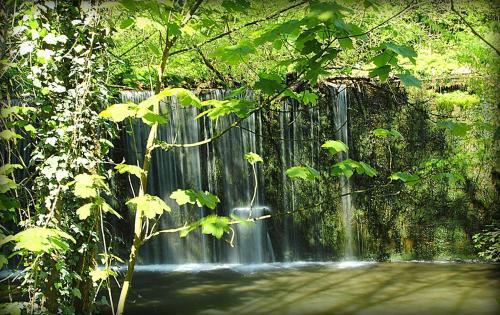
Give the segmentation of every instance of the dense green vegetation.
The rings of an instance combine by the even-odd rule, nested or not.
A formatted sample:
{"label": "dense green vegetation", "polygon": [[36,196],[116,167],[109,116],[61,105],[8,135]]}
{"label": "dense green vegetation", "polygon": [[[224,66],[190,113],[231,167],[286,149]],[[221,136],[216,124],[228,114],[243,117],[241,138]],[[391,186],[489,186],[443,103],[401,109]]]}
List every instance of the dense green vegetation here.
{"label": "dense green vegetation", "polygon": [[[266,119],[262,156],[249,151],[245,156],[253,179],[259,169],[269,184],[265,196],[280,215],[257,218],[272,221],[275,227],[288,216],[298,221],[297,232],[306,235],[303,246],[337,253],[328,257],[338,259],[343,237],[339,217],[339,178],[350,178],[354,186],[356,233],[363,236],[365,251],[358,257],[372,260],[405,259],[465,259],[500,261],[500,219],[498,211],[500,183],[498,109],[498,7],[491,1],[456,2],[410,1],[224,1],[198,0],[173,1],[6,1],[0,4],[1,152],[0,181],[0,269],[20,271],[1,283],[1,314],[85,314],[106,310],[123,315],[140,247],[149,240],[163,233],[178,233],[181,238],[195,231],[232,242],[233,226],[253,219],[223,216],[216,211],[221,201],[215,193],[180,187],[169,196],[178,206],[188,204],[213,210],[209,216],[161,231],[156,224],[162,216],[175,215],[168,203],[147,191],[151,159],[158,149],[168,152],[215,142],[256,112]],[[319,153],[317,166],[298,155],[296,166],[283,170],[272,136],[279,130],[278,113],[288,101],[308,115],[312,109],[324,108],[327,81],[354,86],[360,92],[350,95],[352,144],[335,140],[332,124],[323,117],[319,134],[310,150]],[[231,127],[193,143],[168,143],[157,138],[159,125],[172,124],[160,110],[160,100],[175,95],[183,108],[195,107],[201,117],[214,121],[229,116],[236,117]],[[133,119],[151,127],[139,166],[112,159],[118,140]],[[152,96],[139,103],[122,103],[118,96],[120,90],[152,90]],[[221,88],[233,90],[224,100],[202,98],[199,92],[207,88]],[[115,184],[125,178],[138,184],[136,195],[123,197]],[[288,197],[282,192],[294,186],[298,210],[280,209]],[[119,244],[114,235],[117,226],[127,227],[132,232]],[[128,267],[123,278],[112,267],[124,264]],[[239,97],[248,88],[256,94],[252,100]],[[339,152],[350,152],[350,160],[339,160]],[[322,224],[320,230],[310,226],[319,216]],[[311,128],[304,117],[297,128]],[[273,237],[279,241],[281,232],[274,229]],[[308,145],[299,155],[310,155]],[[257,184],[249,208],[254,206]]]}

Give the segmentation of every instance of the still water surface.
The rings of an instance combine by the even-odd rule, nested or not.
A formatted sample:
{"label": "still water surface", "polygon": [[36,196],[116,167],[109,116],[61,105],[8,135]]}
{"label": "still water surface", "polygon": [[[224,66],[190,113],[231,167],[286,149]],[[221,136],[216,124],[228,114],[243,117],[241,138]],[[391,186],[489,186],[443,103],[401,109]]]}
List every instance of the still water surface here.
{"label": "still water surface", "polygon": [[204,315],[227,314],[295,314],[472,314],[500,314],[500,265],[483,264],[423,263],[345,263],[304,263],[249,265],[163,265],[139,267],[134,278],[134,286],[130,296],[127,314],[197,314]]}

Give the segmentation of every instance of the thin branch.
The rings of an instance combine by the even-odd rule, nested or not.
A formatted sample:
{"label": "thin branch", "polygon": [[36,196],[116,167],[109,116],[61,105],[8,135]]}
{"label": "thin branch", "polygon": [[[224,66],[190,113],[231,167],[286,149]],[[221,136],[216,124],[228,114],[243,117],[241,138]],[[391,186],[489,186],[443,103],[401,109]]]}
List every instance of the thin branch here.
{"label": "thin branch", "polygon": [[292,9],[307,3],[307,1],[302,1],[298,3],[285,8],[270,15],[264,18],[258,19],[247,23],[235,28],[219,34],[201,43],[185,48],[174,51],[171,54],[171,56],[183,53],[200,48],[214,41],[229,35],[242,29],[277,17],[282,14]]}
{"label": "thin branch", "polygon": [[456,8],[455,9],[454,2],[453,0],[449,0],[451,1],[451,10],[457,14],[466,25],[467,25],[474,35],[475,35],[490,47],[498,54],[496,55],[500,55],[500,51],[490,43],[475,30],[472,26],[459,12]]}
{"label": "thin branch", "polygon": [[[259,111],[279,97],[287,89],[297,82],[300,77],[304,74],[305,70],[304,70],[282,90],[253,110],[245,117],[239,118],[228,127],[212,137],[197,142],[180,144],[162,142],[163,146],[169,148],[186,148],[200,146],[211,142],[221,137],[232,129],[238,126],[240,123],[253,114]],[[381,23],[373,27],[367,31],[360,34],[352,35],[347,37],[356,37],[365,35],[382,26],[403,13],[404,12],[409,9],[416,0],[412,0],[406,7]],[[332,39],[321,52],[315,55],[316,60],[322,57],[327,48],[336,40],[341,39],[346,37],[340,37]],[[204,43],[182,50],[172,52],[170,56],[180,52],[195,49],[205,44]],[[306,2],[302,2],[300,3],[282,10],[274,14],[276,16],[282,12],[298,6]],[[231,33],[238,29],[234,29],[227,32]],[[257,24],[259,20],[250,23]],[[157,145],[153,148],[157,148],[161,145]],[[216,40],[214,36],[213,40]]]}
{"label": "thin branch", "polygon": [[225,83],[226,79],[225,78],[220,71],[218,71],[206,57],[203,53],[200,48],[197,47],[196,50],[202,59],[202,60],[207,67],[208,68],[213,72],[214,72],[217,77],[222,83],[226,85]]}
{"label": "thin branch", "polygon": [[[151,234],[146,238],[143,240],[145,241],[153,237],[157,236],[161,234],[170,233],[174,233],[179,232],[190,229],[191,227],[192,226],[186,224],[184,226],[176,228],[161,230]],[[267,219],[271,218],[271,215],[263,215],[265,216],[260,216],[255,218],[251,218],[240,220],[233,220],[229,222],[228,221],[228,225],[232,225],[239,224],[247,222],[253,222]]]}
{"label": "thin branch", "polygon": [[343,39],[355,37],[358,37],[366,35],[379,28],[386,24],[395,18],[399,16],[409,9],[416,1],[417,0],[411,0],[413,1],[409,2],[407,6],[386,20],[385,20],[377,25],[362,33],[337,38],[339,39]]}
{"label": "thin branch", "polygon": [[153,32],[135,44],[127,50],[121,54],[117,56],[115,56],[114,54],[110,54],[113,56],[118,59],[120,59],[134,49],[143,43],[157,33],[158,32]]}

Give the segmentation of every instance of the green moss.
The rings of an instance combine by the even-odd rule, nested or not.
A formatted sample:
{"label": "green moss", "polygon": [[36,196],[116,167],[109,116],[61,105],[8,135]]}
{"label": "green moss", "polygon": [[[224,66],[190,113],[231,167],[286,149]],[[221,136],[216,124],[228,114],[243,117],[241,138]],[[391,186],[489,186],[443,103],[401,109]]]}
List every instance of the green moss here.
{"label": "green moss", "polygon": [[457,90],[459,91],[455,91],[447,93],[436,93],[435,103],[438,109],[452,109],[456,107],[462,108],[462,109],[466,108],[470,108],[478,105],[480,101],[479,96],[462,91]]}

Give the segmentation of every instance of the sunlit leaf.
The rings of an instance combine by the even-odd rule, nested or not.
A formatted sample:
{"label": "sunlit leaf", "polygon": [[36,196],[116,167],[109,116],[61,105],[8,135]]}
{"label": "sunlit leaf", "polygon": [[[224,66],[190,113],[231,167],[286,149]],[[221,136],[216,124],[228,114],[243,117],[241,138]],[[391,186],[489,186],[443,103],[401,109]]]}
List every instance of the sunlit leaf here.
{"label": "sunlit leaf", "polygon": [[200,221],[202,229],[202,233],[212,235],[218,239],[222,237],[224,233],[229,231],[229,218],[221,216],[214,215],[210,215],[201,219]]}
{"label": "sunlit leaf", "polygon": [[0,139],[7,141],[9,141],[15,139],[21,139],[22,137],[22,136],[12,131],[7,129],[0,132]]}
{"label": "sunlit leaf", "polygon": [[107,118],[115,122],[120,122],[126,119],[126,118],[135,116],[136,111],[130,108],[130,104],[125,103],[121,103],[119,104],[115,104],[110,106],[98,115],[104,118]]}
{"label": "sunlit leaf", "polygon": [[11,174],[15,169],[23,169],[23,166],[19,164],[6,164],[1,166],[0,167],[0,174],[7,175]]}
{"label": "sunlit leaf", "polygon": [[255,164],[259,162],[263,162],[263,160],[261,156],[255,153],[251,152],[244,154],[244,158],[251,164]]}
{"label": "sunlit leaf", "polygon": [[179,189],[171,193],[170,198],[174,200],[175,200],[178,205],[183,205],[188,203],[193,204],[197,201],[196,194],[193,190],[183,190]]}
{"label": "sunlit leaf", "polygon": [[206,191],[204,192],[198,192],[191,189],[185,190],[177,189],[179,190],[174,191],[170,196],[171,199],[175,200],[178,205],[183,205],[188,203],[192,204],[196,203],[199,208],[205,206],[211,209],[215,209],[215,208],[220,201],[218,197]]}
{"label": "sunlit leaf", "polygon": [[338,153],[341,152],[347,152],[348,150],[348,146],[341,141],[333,140],[327,140],[321,147],[329,151],[329,153],[333,155]]}
{"label": "sunlit leaf", "polygon": [[377,128],[373,130],[373,134],[378,137],[386,137],[399,138],[403,138],[403,137],[400,132],[394,129],[389,130],[382,128]]}
{"label": "sunlit leaf", "polygon": [[310,181],[314,180],[320,177],[320,175],[318,171],[311,167],[307,166],[296,166],[289,168],[285,173],[288,177],[293,178],[298,178]]}
{"label": "sunlit leaf", "polygon": [[230,65],[236,65],[246,60],[248,55],[255,52],[255,48],[251,42],[247,41],[243,41],[235,45],[227,46],[222,46],[216,49],[212,54],[212,56],[217,58],[222,61]]}
{"label": "sunlit leaf", "polygon": [[137,210],[141,210],[145,216],[149,219],[153,219],[156,215],[160,215],[165,211],[170,212],[171,208],[159,197],[146,194],[146,195],[136,197],[126,202],[127,205],[131,206]]}
{"label": "sunlit leaf", "polygon": [[25,230],[14,235],[7,236],[2,240],[0,240],[0,246],[12,241],[15,242],[14,250],[34,252],[35,253],[57,251],[65,251],[69,249],[69,246],[66,240],[76,243],[75,239],[70,235],[60,230],[41,227],[33,227]]}
{"label": "sunlit leaf", "polygon": [[87,203],[76,210],[76,212],[80,220],[84,220],[88,218],[90,216],[92,209],[96,206],[92,203]]}
{"label": "sunlit leaf", "polygon": [[115,166],[115,169],[121,174],[128,173],[134,175],[140,179],[143,173],[144,173],[141,167],[134,165],[123,164],[119,164]]}
{"label": "sunlit leaf", "polygon": [[132,18],[130,17],[126,19],[122,21],[121,20],[120,27],[121,29],[125,29],[128,28],[134,24],[135,20]]}

